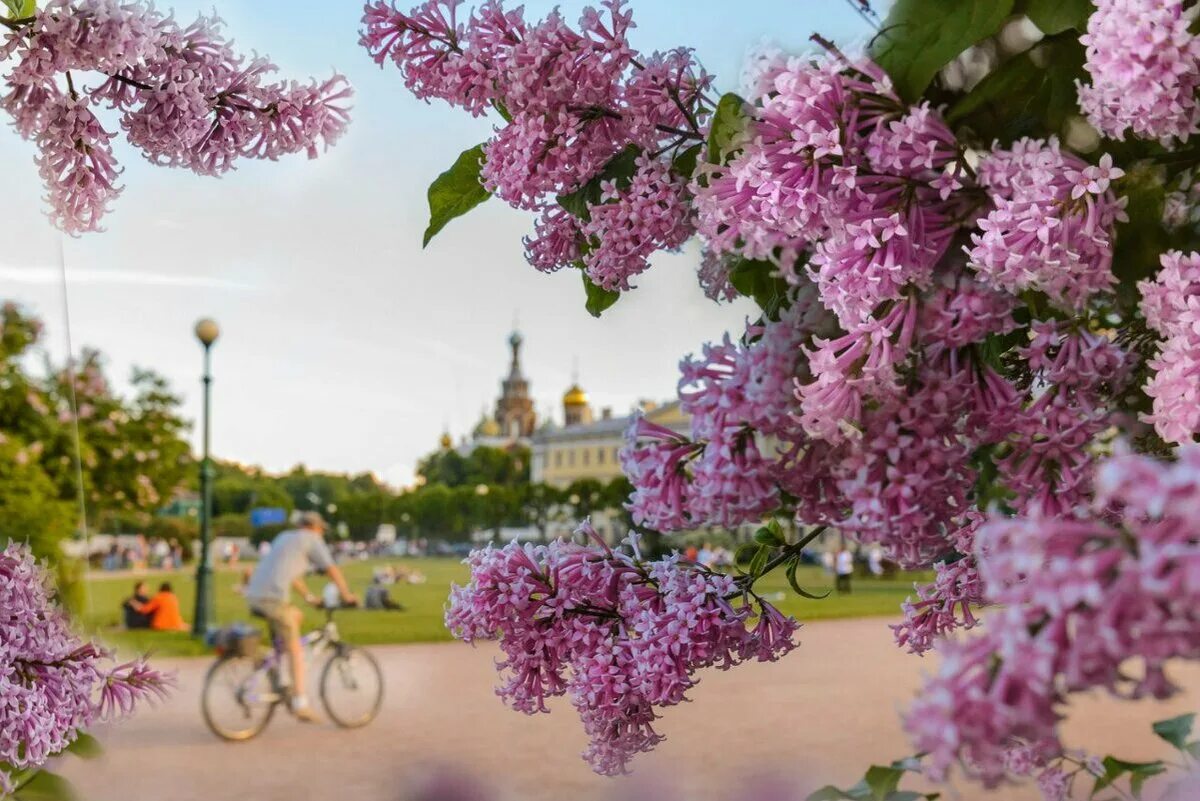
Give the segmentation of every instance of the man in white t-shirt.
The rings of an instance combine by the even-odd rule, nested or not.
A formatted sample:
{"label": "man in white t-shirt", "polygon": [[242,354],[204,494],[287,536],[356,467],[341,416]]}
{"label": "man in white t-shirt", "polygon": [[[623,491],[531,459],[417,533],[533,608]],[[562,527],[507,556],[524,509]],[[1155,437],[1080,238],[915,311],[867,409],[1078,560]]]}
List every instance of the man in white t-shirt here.
{"label": "man in white t-shirt", "polygon": [[836,580],[836,588],[839,593],[851,593],[851,578],[854,568],[854,559],[853,555],[849,549],[843,545],[837,553],[835,558]]}
{"label": "man in white t-shirt", "polygon": [[303,616],[301,610],[290,603],[290,590],[295,589],[308,603],[317,604],[318,600],[303,582],[310,567],[325,574],[336,587],[344,604],[352,605],[357,603],[323,538],[327,527],[323,518],[317,512],[304,512],[299,517],[299,527],[279,534],[273,541],[269,552],[259,563],[245,589],[245,596],[251,611],[267,619],[274,630],[286,641],[292,676],[292,712],[302,721],[311,722],[317,719],[308,702],[306,691],[306,675],[300,631]]}

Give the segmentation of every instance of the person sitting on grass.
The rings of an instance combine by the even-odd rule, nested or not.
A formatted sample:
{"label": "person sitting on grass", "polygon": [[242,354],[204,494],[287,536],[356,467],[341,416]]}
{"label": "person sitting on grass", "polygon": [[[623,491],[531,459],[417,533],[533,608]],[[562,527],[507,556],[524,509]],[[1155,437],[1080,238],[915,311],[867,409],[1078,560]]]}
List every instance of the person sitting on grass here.
{"label": "person sitting on grass", "polygon": [[146,629],[150,627],[150,614],[140,611],[142,607],[150,601],[145,582],[140,580],[135,583],[132,596],[122,603],[122,610],[124,627],[128,630]]}
{"label": "person sitting on grass", "polygon": [[160,586],[158,593],[146,603],[140,606],[139,611],[143,614],[150,616],[149,629],[157,631],[187,631],[189,627],[182,617],[178,596],[173,593],[172,585],[168,582],[163,582]]}
{"label": "person sitting on grass", "polygon": [[316,604],[318,600],[303,582],[310,567],[327,575],[345,604],[353,605],[357,603],[323,538],[327,527],[323,518],[316,512],[309,511],[300,514],[298,528],[282,532],[275,538],[267,555],[258,563],[244,594],[251,612],[267,619],[275,632],[285,640],[289,657],[293,689],[291,699],[292,712],[300,721],[313,722],[320,720],[310,707],[306,692],[306,670],[300,632],[302,611],[290,603],[290,591],[295,588],[309,603]]}
{"label": "person sitting on grass", "polygon": [[364,598],[364,606],[368,609],[396,611],[405,611],[404,605],[392,599],[389,589],[377,576],[366,590]]}

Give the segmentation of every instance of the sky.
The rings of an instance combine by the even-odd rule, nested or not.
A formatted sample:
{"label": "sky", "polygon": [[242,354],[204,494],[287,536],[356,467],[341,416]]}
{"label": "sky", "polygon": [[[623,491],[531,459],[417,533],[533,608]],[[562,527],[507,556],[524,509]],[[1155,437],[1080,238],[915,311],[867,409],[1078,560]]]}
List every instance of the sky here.
{"label": "sky", "polygon": [[[586,314],[578,273],[540,274],[523,261],[521,239],[533,227],[530,216],[493,199],[447,226],[425,251],[420,238],[427,222],[426,187],[462,151],[486,139],[494,123],[412,98],[394,67],[380,69],[356,43],[361,3],[351,0],[316,3],[275,0],[214,0],[238,47],[271,56],[285,77],[325,76],[336,68],[356,87],[352,125],[337,146],[313,162],[299,155],[276,163],[246,162],[219,180],[150,165],[119,136],[114,145],[126,187],[105,220],[106,232],[64,239],[45,218],[33,148],[6,126],[0,127],[0,300],[15,300],[45,320],[47,353],[58,363],[65,359],[67,328],[58,258],[65,254],[71,344],[101,349],[114,384],[124,387],[134,365],[156,369],[184,396],[184,415],[199,419],[201,350],[191,331],[202,316],[217,319],[222,333],[213,350],[213,456],[282,471],[300,462],[314,469],[374,473],[395,486],[410,482],[417,460],[434,449],[444,428],[458,440],[493,404],[508,363],[507,338],[515,323],[524,336],[523,363],[540,416],[561,416],[560,401],[576,370],[594,405],[625,413],[639,398],[673,398],[679,358],[730,331],[738,331],[754,309],[745,301],[719,306],[706,299],[695,281],[698,246],[656,257],[636,288],[597,320]],[[843,42],[863,39],[869,30],[847,5],[836,0],[634,0],[634,45],[644,51],[691,45],[722,91],[736,90],[745,51],[765,41],[798,52],[813,30]],[[213,0],[160,0],[183,20],[213,9]],[[527,18],[540,18],[554,4],[538,0],[526,3]],[[563,0],[557,5],[574,20],[587,2]]]}

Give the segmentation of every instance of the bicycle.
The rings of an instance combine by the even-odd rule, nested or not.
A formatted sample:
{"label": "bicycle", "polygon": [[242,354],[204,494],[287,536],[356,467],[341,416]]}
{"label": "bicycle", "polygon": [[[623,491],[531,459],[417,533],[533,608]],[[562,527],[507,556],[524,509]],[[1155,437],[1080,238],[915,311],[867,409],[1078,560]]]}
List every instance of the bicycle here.
{"label": "bicycle", "polygon": [[[290,711],[291,689],[283,680],[281,669],[286,659],[286,644],[271,627],[272,647],[261,659],[241,647],[220,654],[206,673],[201,702],[203,717],[210,730],[220,738],[230,741],[247,741],[261,733],[270,722],[278,706],[282,704]],[[302,637],[301,641],[309,658],[325,653],[331,654],[320,673],[319,694],[326,713],[338,727],[351,729],[367,726],[377,715],[383,701],[383,676],[377,662],[369,652],[343,642],[334,619],[334,608],[325,607],[326,621],[322,627]],[[361,704],[361,710],[356,712],[352,704],[356,701]],[[229,699],[233,702],[229,710],[222,707]]]}

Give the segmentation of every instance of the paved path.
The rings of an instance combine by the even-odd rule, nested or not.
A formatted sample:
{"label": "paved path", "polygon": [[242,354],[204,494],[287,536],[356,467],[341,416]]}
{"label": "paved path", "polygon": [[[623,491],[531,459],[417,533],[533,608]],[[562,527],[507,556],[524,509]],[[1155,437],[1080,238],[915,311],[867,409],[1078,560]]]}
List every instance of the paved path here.
{"label": "paved path", "polygon": [[[614,783],[592,775],[577,755],[585,743],[572,709],[561,703],[552,714],[528,717],[504,708],[492,692],[494,650],[454,644],[375,647],[386,674],[388,692],[382,716],[367,729],[345,732],[326,725],[307,727],[280,715],[259,739],[242,745],[219,742],[205,728],[197,709],[199,688],[206,660],[163,660],[179,672],[180,689],[169,703],[101,734],[108,752],[99,762],[65,762],[60,768],[78,784],[86,801],[221,801],[233,797],[264,801],[403,801],[405,782],[425,766],[438,763],[463,764],[509,788],[509,798],[531,801],[608,797]],[[830,781],[849,785],[870,762],[884,762],[909,752],[895,716],[933,662],[903,654],[891,644],[886,620],[865,620],[812,623],[802,631],[803,646],[780,662],[706,673],[689,703],[668,710],[659,730],[669,739],[636,765],[642,775],[668,775],[691,786],[695,799],[712,798],[746,772],[785,771],[809,788]],[[1168,704],[1084,701],[1068,733],[1074,745],[1107,747],[1128,758],[1161,756],[1148,732],[1150,721],[1200,708],[1200,670],[1179,674],[1192,693]],[[991,795],[963,786],[961,801],[1027,801],[1037,794],[1010,789]]]}

